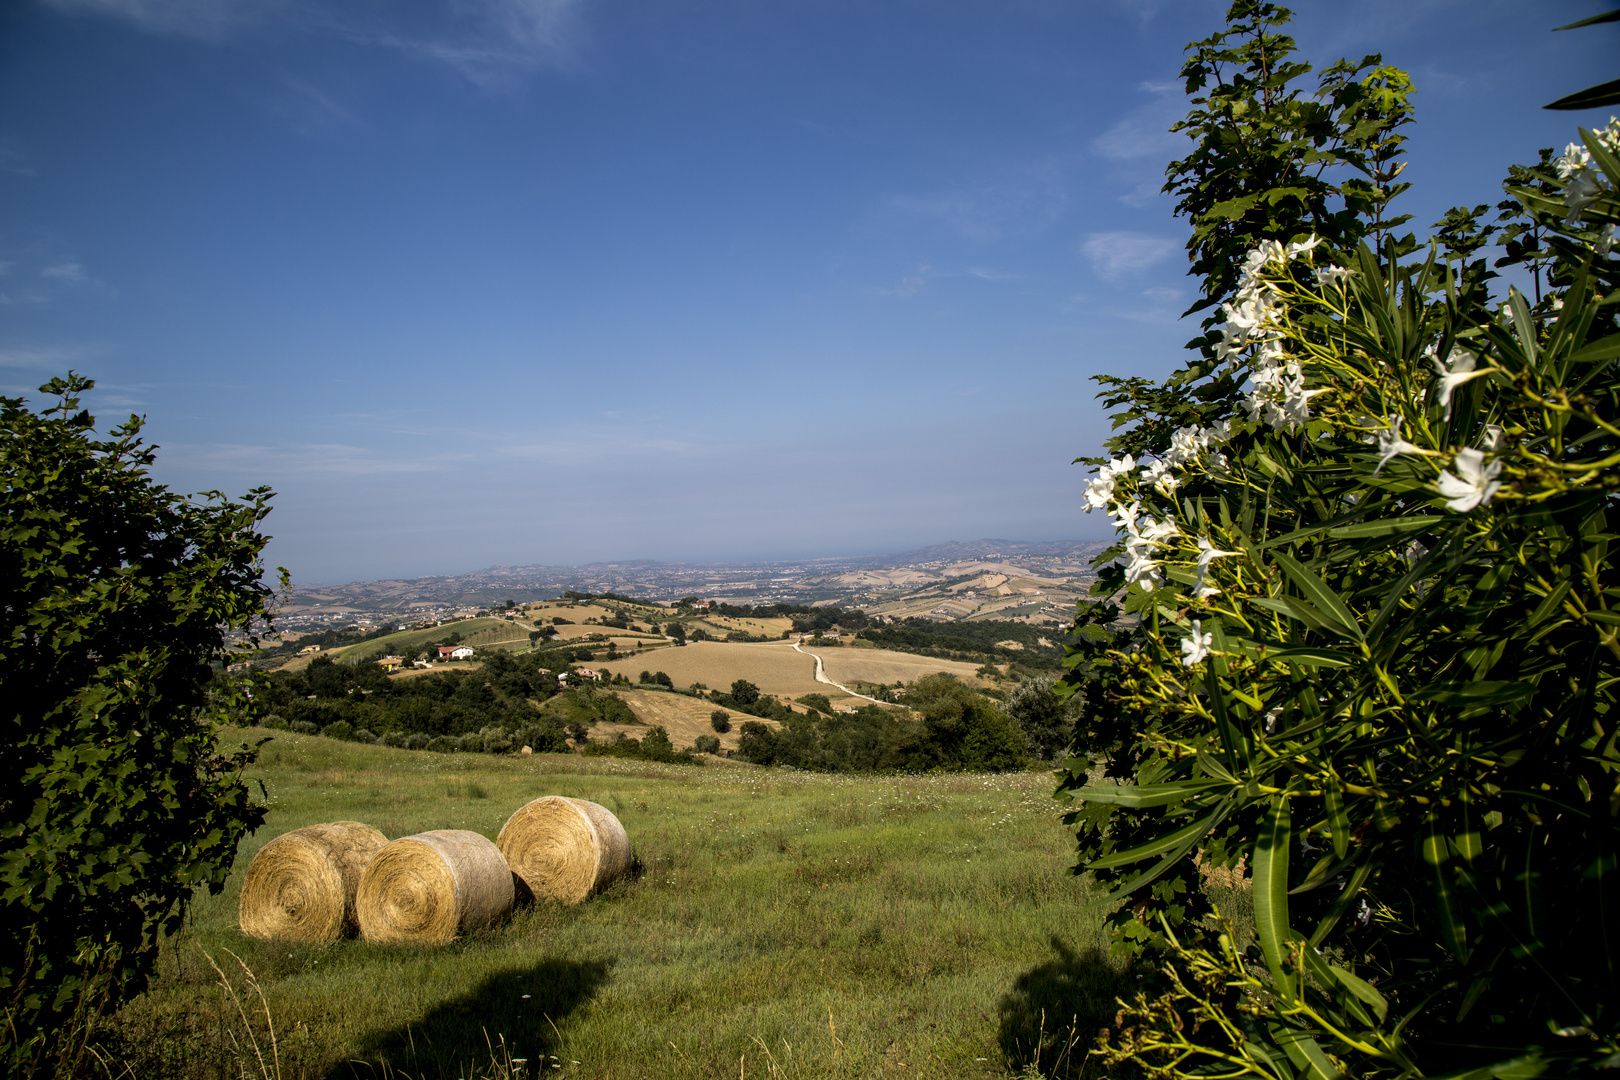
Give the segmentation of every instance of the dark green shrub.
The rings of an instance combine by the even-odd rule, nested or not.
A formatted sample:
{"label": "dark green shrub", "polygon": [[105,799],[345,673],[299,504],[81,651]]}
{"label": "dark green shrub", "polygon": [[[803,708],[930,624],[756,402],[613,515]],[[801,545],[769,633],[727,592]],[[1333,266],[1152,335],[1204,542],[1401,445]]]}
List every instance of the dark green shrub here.
{"label": "dark green shrub", "polygon": [[360,743],[369,744],[374,744],[378,737],[368,729],[361,728],[356,730],[352,736],[352,740]]}
{"label": "dark green shrub", "polygon": [[694,742],[694,748],[698,753],[719,754],[721,744],[717,735],[699,735]]}
{"label": "dark green shrub", "polygon": [[452,753],[459,749],[457,740],[444,736],[437,736],[425,742],[425,749],[438,753]]}
{"label": "dark green shrub", "polygon": [[715,732],[722,734],[729,732],[731,728],[731,715],[724,710],[716,709],[711,712],[710,717],[711,726]]}
{"label": "dark green shrub", "polygon": [[413,750],[422,750],[427,748],[432,740],[428,735],[421,733],[414,733],[409,736],[406,742],[406,748]]}
{"label": "dark green shrub", "polygon": [[828,715],[832,715],[834,710],[827,695],[820,693],[811,693],[794,700],[799,703]]}
{"label": "dark green shrub", "polygon": [[295,720],[287,725],[288,729],[294,733],[304,735],[316,735],[320,733],[320,727],[312,721],[304,720]]}
{"label": "dark green shrub", "polygon": [[253,630],[272,591],[262,583],[260,522],[268,511],[269,489],[257,489],[237,503],[217,494],[187,499],[152,481],[153,451],[142,444],[136,417],[99,439],[77,396],[94,384],[72,373],[39,389],[60,399],[47,413],[32,413],[21,398],[0,398],[0,675],[5,752],[0,758],[0,984],[0,1069],[9,1076],[78,1074],[90,1024],[145,988],[161,938],[181,927],[198,889],[221,890],[240,841],[264,820],[240,776],[254,753],[217,747],[218,724],[262,710],[264,697],[245,693],[244,680],[214,677],[213,666],[240,657],[226,647],[225,632]]}
{"label": "dark green shrub", "polygon": [[348,740],[352,738],[355,730],[352,724],[340,720],[329,725],[321,731],[322,735],[329,738],[344,740]]}

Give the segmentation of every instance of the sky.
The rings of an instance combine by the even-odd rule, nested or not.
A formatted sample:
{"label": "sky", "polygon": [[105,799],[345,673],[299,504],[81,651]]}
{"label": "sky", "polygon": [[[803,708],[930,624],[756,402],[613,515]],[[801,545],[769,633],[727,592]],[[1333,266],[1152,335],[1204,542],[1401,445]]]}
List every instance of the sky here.
{"label": "sky", "polygon": [[[875,554],[956,539],[1102,539],[1108,523],[1082,512],[1083,465],[1110,430],[1092,375],[1168,375],[1197,327],[1177,318],[1196,294],[1162,172],[1187,144],[1165,130],[1188,109],[1177,76],[1186,44],[1221,27],[1225,4],[1199,0],[15,0],[0,7],[0,393],[40,402],[39,384],[72,368],[98,381],[87,400],[105,430],[134,412],[159,450],[155,476],[179,492],[276,490],[266,560],[305,584],[461,572],[488,566],[652,559],[695,563]],[[1612,6],[1601,0],[1343,0],[1297,5],[1299,56],[1318,64],[1375,51],[1412,74],[1416,88],[1404,209],[1423,227],[1454,205],[1497,201],[1503,172],[1608,114],[1543,112],[1542,103],[1612,77],[1619,26],[1550,32]]]}

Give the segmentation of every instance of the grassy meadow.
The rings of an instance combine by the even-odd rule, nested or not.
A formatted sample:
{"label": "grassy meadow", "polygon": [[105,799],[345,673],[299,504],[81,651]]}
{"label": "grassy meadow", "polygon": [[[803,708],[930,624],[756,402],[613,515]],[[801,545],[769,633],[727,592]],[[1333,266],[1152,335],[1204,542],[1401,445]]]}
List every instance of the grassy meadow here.
{"label": "grassy meadow", "polygon": [[[1050,773],[853,778],[724,765],[686,767],[565,755],[437,755],[278,733],[253,772],[270,799],[268,824],[245,843],[224,893],[197,901],[188,930],[166,944],[153,987],[114,1018],[100,1043],[111,1076],[460,1078],[537,1075],[589,1077],[983,1077],[1071,1075],[1098,1027],[1112,1019],[1120,978],[1100,955],[1099,911],[1068,872],[1072,841],[1058,820]],[[636,853],[633,875],[576,908],[544,903],[520,910],[507,925],[444,948],[377,946],[354,940],[316,948],[258,942],[235,928],[240,879],[257,848],[282,832],[317,822],[350,819],[372,823],[391,838],[435,828],[472,829],[493,839],[507,816],[525,801],[550,793],[594,800],[620,816]]]}

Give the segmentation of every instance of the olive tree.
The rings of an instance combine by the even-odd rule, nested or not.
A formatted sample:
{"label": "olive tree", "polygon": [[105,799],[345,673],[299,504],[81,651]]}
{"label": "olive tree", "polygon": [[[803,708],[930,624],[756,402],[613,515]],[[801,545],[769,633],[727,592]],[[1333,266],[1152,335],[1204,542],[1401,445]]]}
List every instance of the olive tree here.
{"label": "olive tree", "polygon": [[260,628],[269,597],[260,556],[268,537],[258,531],[272,493],[260,487],[238,502],[212,492],[191,499],[171,492],[150,477],[153,449],[143,444],[135,416],[100,439],[78,396],[94,383],[71,373],[39,388],[57,402],[36,413],[20,398],[0,398],[0,680],[6,752],[0,762],[0,908],[8,930],[0,947],[0,998],[5,1010],[4,1068],[15,1075],[70,1072],[92,1019],[144,987],[161,936],[179,928],[196,889],[221,889],[240,840],[264,820],[241,775],[253,755],[247,747],[221,752],[216,722],[253,705],[247,677],[226,679],[220,671],[234,656],[229,640]]}

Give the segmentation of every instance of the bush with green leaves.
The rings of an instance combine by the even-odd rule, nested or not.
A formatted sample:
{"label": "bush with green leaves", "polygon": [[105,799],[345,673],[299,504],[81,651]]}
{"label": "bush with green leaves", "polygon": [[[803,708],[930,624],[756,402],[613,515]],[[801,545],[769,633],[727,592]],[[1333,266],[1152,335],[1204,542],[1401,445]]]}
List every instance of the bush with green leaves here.
{"label": "bush with green leaves", "polygon": [[221,890],[241,839],[264,820],[240,774],[254,758],[248,748],[222,751],[217,742],[220,721],[248,719],[261,706],[246,694],[246,678],[215,676],[215,670],[239,656],[226,637],[262,629],[269,589],[263,582],[261,521],[269,510],[270,491],[258,488],[237,502],[216,493],[180,496],[152,480],[153,450],[142,443],[136,417],[99,439],[78,397],[94,383],[71,373],[39,388],[57,404],[37,413],[20,398],[0,398],[0,665],[6,749],[0,769],[0,912],[7,928],[0,949],[0,1002],[4,1006],[0,1066],[8,1075],[71,1074],[83,1052],[83,1038],[96,1015],[143,990],[163,936],[180,928],[197,889]]}
{"label": "bush with green leaves", "polygon": [[[1194,360],[1165,383],[1104,379],[1117,430],[1085,499],[1113,517],[1120,534],[1071,638],[1067,687],[1088,693],[1067,773],[1083,871],[1110,890],[1115,947],[1159,968],[1105,1039],[1104,1060],[1162,1077],[1578,1076],[1620,1065],[1612,891],[1620,852],[1620,766],[1614,706],[1620,671],[1620,587],[1608,547],[1620,530],[1620,266],[1615,257],[1620,124],[1592,133],[1533,167],[1514,167],[1495,223],[1481,224],[1486,206],[1448,213],[1428,251],[1389,233],[1406,79],[1375,62],[1331,67],[1312,102],[1289,87],[1310,69],[1292,62],[1284,9],[1240,0],[1225,32],[1191,46],[1186,76],[1198,150],[1170,167],[1210,314]],[[1254,946],[1214,908],[1208,880],[1251,866]],[[1493,298],[1483,250],[1495,241],[1530,290]],[[1320,163],[1361,177],[1322,187],[1308,171]]]}
{"label": "bush with green leaves", "polygon": [[716,755],[720,753],[721,746],[718,735],[698,735],[694,741],[693,748],[696,752]]}
{"label": "bush with green leaves", "polygon": [[[1102,465],[1086,499],[1113,516],[1124,540],[1104,588],[1120,590],[1100,614],[1141,620],[1130,639],[1079,651],[1110,711],[1133,725],[1111,748],[1099,730],[1081,741],[1109,750],[1104,778],[1070,766],[1083,866],[1128,902],[1111,916],[1121,944],[1166,956],[1165,979],[1126,1009],[1106,1056],[1168,1076],[1575,1075],[1620,1064],[1620,951],[1613,942],[1620,778],[1615,706],[1620,687],[1620,577],[1608,550],[1620,531],[1619,264],[1610,256],[1620,211],[1620,123],[1592,133],[1510,191],[1547,244],[1534,300],[1513,289],[1498,307],[1479,267],[1452,267],[1438,251],[1403,258],[1400,244],[1336,250],[1312,234],[1263,241],[1242,261],[1209,377],[1243,389],[1204,423],[1186,425],[1141,460],[1124,454]],[[1257,956],[1245,956],[1199,890],[1200,868],[1251,863]]]}
{"label": "bush with green leaves", "polygon": [[731,725],[731,715],[723,709],[711,710],[710,719],[711,726],[716,733],[723,734],[729,732]]}

